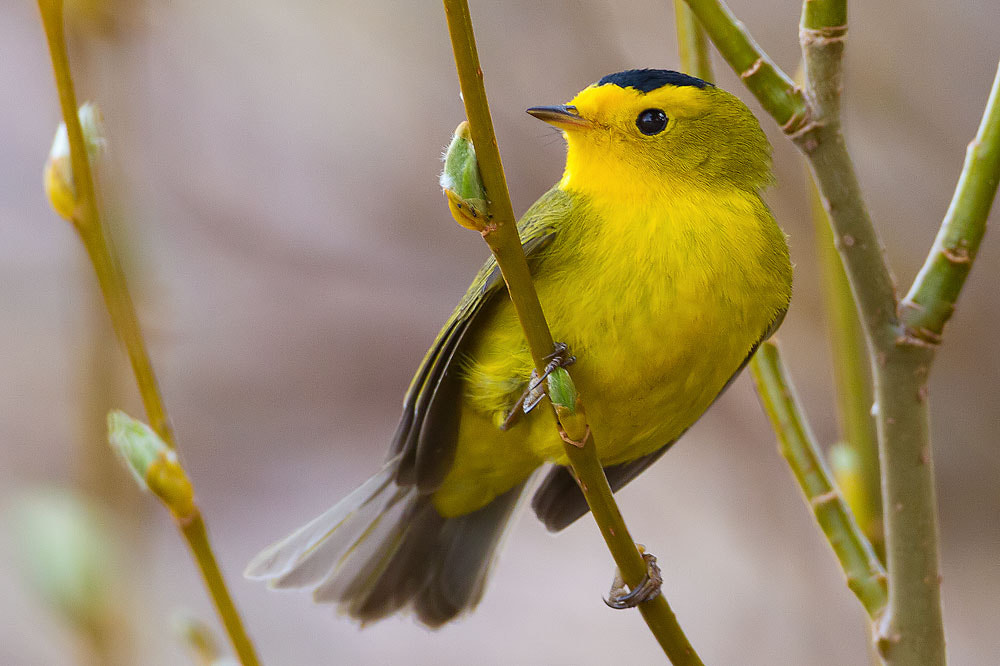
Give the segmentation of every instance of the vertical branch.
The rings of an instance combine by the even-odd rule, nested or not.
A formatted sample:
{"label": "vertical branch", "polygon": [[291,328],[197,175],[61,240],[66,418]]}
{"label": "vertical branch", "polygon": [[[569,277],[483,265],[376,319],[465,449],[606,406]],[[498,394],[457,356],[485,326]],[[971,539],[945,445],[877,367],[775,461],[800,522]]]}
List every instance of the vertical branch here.
{"label": "vertical branch", "polygon": [[[882,248],[869,245],[859,251],[840,247],[877,362],[873,366],[877,409],[876,420],[880,446],[883,508],[886,525],[886,547],[889,581],[889,604],[876,632],[880,655],[890,664],[945,664],[945,644],[940,592],[937,511],[930,440],[926,381],[933,355],[930,349],[906,343],[897,315],[897,299]],[[841,68],[847,17],[845,0],[806,0],[803,5],[800,33],[805,68],[807,95],[818,124],[814,147],[808,138],[800,146],[810,159],[816,181],[825,197],[838,191],[837,185],[857,183],[840,131]],[[865,265],[880,272],[850,275],[850,255],[866,258]],[[838,201],[823,201],[843,245],[845,240],[837,219]],[[863,198],[858,188],[843,203],[863,211]]]}
{"label": "vertical branch", "polygon": [[985,230],[986,221],[1000,178],[1000,74],[997,75],[976,137],[970,145],[963,171],[935,244],[901,308],[907,328],[899,336],[895,351],[886,355],[885,366],[876,378],[879,436],[882,443],[884,508],[887,524],[887,558],[890,574],[890,607],[880,629],[879,649],[890,664],[945,663],[945,649],[940,604],[940,577],[936,507],[927,405],[927,378],[942,331],[967,276]]}
{"label": "vertical branch", "polygon": [[[488,199],[489,223],[481,232],[492,252],[503,275],[537,370],[541,374],[545,365],[545,358],[553,349],[553,340],[536,294],[518,234],[488,105],[467,0],[443,0],[461,89],[480,172]],[[647,565],[629,533],[616,503],[597,455],[596,444],[588,426],[582,402],[578,398],[572,406],[556,406],[556,415],[571,468],[626,585],[634,591],[646,576]],[[644,619],[671,662],[677,665],[698,665],[702,663],[684,634],[662,593],[638,605]]]}
{"label": "vertical branch", "polygon": [[[71,218],[82,240],[97,276],[115,331],[126,347],[151,426],[169,450],[173,451],[175,445],[167,414],[122,269],[104,230],[99,213],[93,175],[79,118],[64,33],[62,0],[39,0],[38,3],[51,57],[69,144],[72,173],[74,205]],[[175,522],[185,538],[203,575],[209,592],[243,666],[257,666],[258,660],[223,580],[213,553],[199,543],[199,537],[207,547],[207,539],[199,512],[196,517],[202,533],[189,534],[192,523],[174,513]]]}
{"label": "vertical branch", "polygon": [[[873,360],[872,370],[876,399],[876,419],[880,453],[890,601],[879,627],[881,655],[892,664],[944,664],[945,656],[943,624],[940,603],[937,522],[928,420],[927,377],[944,322],[950,313],[982,235],[982,227],[996,188],[996,141],[996,95],[991,96],[977,140],[973,142],[953,204],[931,256],[902,308],[880,243],[864,203],[840,127],[841,60],[846,32],[846,4],[844,0],[805,0],[799,34],[807,70],[803,122],[791,127],[774,78],[744,81],[809,160],[860,314],[860,318]],[[760,62],[772,66],[743,27],[719,0],[687,0],[728,62],[744,76],[751,56],[759,52]],[[778,72],[777,81],[788,79]]]}

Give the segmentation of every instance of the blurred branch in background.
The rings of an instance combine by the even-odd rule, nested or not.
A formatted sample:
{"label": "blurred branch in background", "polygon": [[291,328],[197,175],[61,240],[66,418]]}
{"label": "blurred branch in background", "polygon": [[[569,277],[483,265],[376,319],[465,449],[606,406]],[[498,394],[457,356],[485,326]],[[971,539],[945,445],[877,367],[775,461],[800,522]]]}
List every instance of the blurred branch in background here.
{"label": "blurred branch in background", "polygon": [[[807,172],[808,185],[816,239],[816,251],[819,256],[830,340],[835,395],[842,443],[851,452],[838,454],[842,462],[852,461],[850,465],[840,467],[851,475],[853,492],[844,494],[850,508],[862,530],[883,562],[885,557],[877,435],[871,413],[874,399],[871,382],[867,352],[855,302],[839,255],[836,250],[828,218],[811,175]],[[840,477],[835,466],[834,471],[839,484]]]}
{"label": "blurred branch in background", "polygon": [[[554,343],[536,294],[518,233],[487,100],[467,0],[443,0],[463,99],[483,183],[490,196],[486,217],[480,229],[500,268],[523,330],[539,377],[544,377],[548,357],[553,349]],[[562,390],[550,390],[550,396],[572,471],[617,565],[624,583],[634,592],[647,580],[648,565],[627,529],[597,455],[595,442],[587,423],[583,405],[575,393],[569,373],[562,369],[554,375],[562,380]],[[702,663],[680,627],[664,595],[659,593],[637,605],[644,619],[672,663],[697,665]],[[455,217],[461,225],[470,226],[476,222]],[[563,403],[554,397],[561,394],[569,398]]]}
{"label": "blurred branch in background", "polygon": [[[176,461],[172,431],[122,270],[101,221],[90,161],[101,146],[98,112],[85,108],[78,112],[65,42],[62,0],[38,0],[51,57],[65,125],[59,130],[45,173],[46,189],[55,210],[71,221],[79,233],[95,270],[115,329],[127,349],[147,414],[157,439],[174,458],[174,465],[151,466],[151,471],[168,471],[164,488],[181,494],[171,498],[182,503],[167,503],[201,570],[204,580],[238,655],[245,666],[258,664],[257,658],[227,589],[211,549],[201,515],[193,501],[193,490]],[[87,134],[81,124],[81,113],[87,122]],[[185,492],[191,496],[185,505],[183,496]]]}
{"label": "blurred branch in background", "polygon": [[708,46],[708,39],[703,28],[700,23],[684,0],[674,0],[675,18],[679,55],[682,71],[708,82],[714,82],[710,52]]}

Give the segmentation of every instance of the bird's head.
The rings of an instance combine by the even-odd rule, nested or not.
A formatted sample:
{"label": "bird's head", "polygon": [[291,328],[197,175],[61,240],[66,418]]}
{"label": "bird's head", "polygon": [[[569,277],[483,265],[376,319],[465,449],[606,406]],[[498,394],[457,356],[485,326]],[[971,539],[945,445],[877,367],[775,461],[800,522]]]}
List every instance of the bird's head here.
{"label": "bird's head", "polygon": [[640,193],[648,187],[670,188],[673,183],[709,187],[721,185],[756,190],[766,186],[771,180],[771,148],[755,117],[737,97],[700,79],[669,70],[641,69],[611,74],[580,92],[568,105],[528,108],[528,113],[562,130],[568,144],[566,169],[561,185],[564,189],[588,192]]}

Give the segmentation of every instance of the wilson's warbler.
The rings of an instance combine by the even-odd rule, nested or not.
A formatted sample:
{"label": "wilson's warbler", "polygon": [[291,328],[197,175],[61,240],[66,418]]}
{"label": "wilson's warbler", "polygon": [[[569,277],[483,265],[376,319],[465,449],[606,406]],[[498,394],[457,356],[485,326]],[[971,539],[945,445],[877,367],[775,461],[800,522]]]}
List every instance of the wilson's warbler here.
{"label": "wilson's warbler", "polygon": [[[751,112],[736,97],[697,78],[671,71],[646,69],[611,74],[580,92],[568,105],[528,109],[528,113],[562,130],[568,145],[564,177],[526,212],[518,227],[550,330],[579,358],[571,369],[612,487],[618,489],[642,472],[702,415],[781,322],[790,300],[792,272],[786,240],[759,193],[771,180],[769,143]],[[481,270],[421,364],[405,398],[403,412],[386,464],[377,474],[330,510],[256,557],[246,575],[269,580],[274,587],[313,587],[316,602],[335,602],[350,615],[366,623],[410,606],[425,625],[439,626],[477,603],[500,538],[534,471],[546,462],[555,463],[533,496],[532,508],[551,531],[560,530],[587,512],[586,503],[565,465],[567,461],[551,409],[515,413],[532,377],[532,360],[493,259]]]}

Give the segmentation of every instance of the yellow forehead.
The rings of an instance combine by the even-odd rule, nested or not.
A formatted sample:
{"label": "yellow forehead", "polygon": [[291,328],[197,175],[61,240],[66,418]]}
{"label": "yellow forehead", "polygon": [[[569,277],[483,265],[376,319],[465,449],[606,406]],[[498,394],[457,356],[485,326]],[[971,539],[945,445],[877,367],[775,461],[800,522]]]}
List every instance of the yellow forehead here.
{"label": "yellow forehead", "polygon": [[569,104],[577,108],[579,115],[598,122],[625,115],[631,116],[647,108],[659,108],[664,110],[669,118],[692,118],[702,115],[709,107],[711,103],[710,88],[700,89],[693,86],[675,86],[668,84],[647,93],[630,87],[623,88],[613,84],[598,85],[594,84],[580,92]]}

